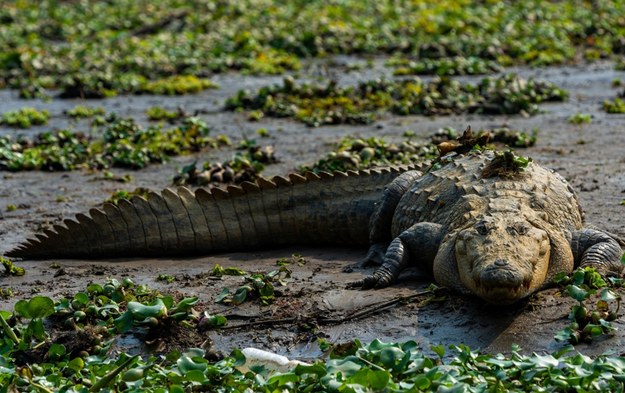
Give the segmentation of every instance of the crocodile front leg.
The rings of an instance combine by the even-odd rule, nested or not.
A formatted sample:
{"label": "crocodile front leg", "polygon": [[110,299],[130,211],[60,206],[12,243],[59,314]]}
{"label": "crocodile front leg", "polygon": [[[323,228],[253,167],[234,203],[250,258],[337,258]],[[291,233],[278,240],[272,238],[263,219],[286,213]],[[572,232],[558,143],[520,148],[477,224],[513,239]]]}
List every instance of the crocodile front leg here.
{"label": "crocodile front leg", "polygon": [[409,171],[402,174],[392,181],[385,189],[382,198],[377,204],[376,208],[370,220],[369,227],[370,228],[369,239],[371,245],[367,254],[363,260],[358,264],[362,267],[372,265],[379,266],[383,264],[384,258],[389,244],[392,240],[391,229],[393,216],[401,198],[414,184],[418,178],[422,177],[422,172],[418,171]]}
{"label": "crocodile front leg", "polygon": [[584,228],[572,233],[571,248],[574,256],[575,266],[583,267],[588,266],[594,267],[602,274],[622,274],[624,265],[620,262],[623,251],[618,241],[608,234],[602,231],[592,228]]}
{"label": "crocodile front leg", "polygon": [[350,287],[361,287],[365,289],[372,288],[381,288],[389,286],[396,282],[400,274],[411,262],[415,263],[428,274],[432,274],[432,265],[444,235],[443,227],[439,224],[423,222],[425,223],[417,223],[402,233],[391,242],[384,256],[383,263],[372,275],[351,284]]}

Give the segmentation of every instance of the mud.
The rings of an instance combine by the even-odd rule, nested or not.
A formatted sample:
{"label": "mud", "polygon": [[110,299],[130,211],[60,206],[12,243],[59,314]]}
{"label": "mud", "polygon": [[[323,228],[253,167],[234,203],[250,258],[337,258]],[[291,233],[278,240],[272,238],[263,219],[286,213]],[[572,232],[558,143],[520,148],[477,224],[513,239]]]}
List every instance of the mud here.
{"label": "mud", "polygon": [[[344,286],[370,270],[341,271],[364,256],[367,250],[294,246],[286,249],[234,253],[198,258],[84,261],[62,260],[18,263],[28,271],[25,277],[0,277],[0,287],[13,289],[14,297],[0,302],[0,309],[10,309],[17,300],[38,293],[59,297],[83,289],[88,283],[126,277],[162,290],[201,297],[203,309],[228,316],[229,323],[226,328],[208,333],[216,349],[228,352],[231,348],[252,346],[299,358],[310,359],[321,355],[317,341],[321,338],[334,343],[358,339],[364,342],[377,338],[386,341],[416,340],[425,349],[437,344],[464,344],[490,352],[509,352],[514,343],[528,352],[550,352],[565,345],[555,341],[553,335],[569,323],[566,318],[573,300],[561,296],[558,289],[549,289],[514,307],[496,308],[475,299],[444,293],[416,295],[431,284],[423,277],[407,277],[396,287],[374,291],[347,290]],[[399,117],[388,115],[370,126],[327,126],[313,129],[289,120],[263,118],[257,122],[248,122],[244,113],[221,112],[223,101],[241,88],[255,89],[266,84],[280,82],[280,77],[216,76],[222,88],[191,96],[173,97],[137,96],[85,101],[75,100],[30,101],[18,99],[16,92],[0,91],[0,113],[26,106],[50,110],[52,117],[49,125],[24,131],[0,127],[0,134],[34,133],[54,128],[90,129],[87,121],[71,122],[62,112],[79,104],[98,106],[147,124],[145,109],[156,104],[171,110],[181,106],[188,113],[197,112],[213,129],[213,135],[226,134],[236,142],[245,136],[257,139],[258,144],[272,144],[281,163],[266,167],[265,175],[285,174],[298,165],[315,162],[342,135],[374,136],[399,139],[406,129],[425,139],[440,127],[451,126],[462,130],[469,124],[474,129],[497,127],[503,124],[529,133],[533,128],[539,128],[538,141],[535,147],[518,151],[544,165],[555,169],[569,180],[578,194],[588,222],[625,237],[625,207],[621,203],[625,198],[625,115],[609,115],[601,110],[602,100],[614,98],[618,91],[610,85],[615,76],[625,80],[625,73],[614,71],[610,62],[588,66],[515,70],[524,76],[536,76],[556,83],[571,93],[567,103],[542,105],[543,113],[527,118],[520,116],[456,116],[429,118],[417,116]],[[174,159],[165,164],[152,166],[140,171],[112,170],[117,175],[132,174],[133,181],[123,184],[102,180],[102,174],[83,171],[63,173],[23,172],[19,173],[0,172],[0,256],[38,229],[97,205],[118,189],[132,190],[136,187],[159,189],[169,186],[176,170],[196,159],[218,161],[230,156],[234,149],[222,149]],[[235,308],[215,304],[214,297],[225,287],[234,289],[243,283],[241,277],[210,278],[206,273],[216,264],[239,267],[250,272],[267,272],[276,268],[276,259],[290,257],[294,252],[303,255],[307,262],[302,267],[294,263],[288,267],[294,272],[272,306],[263,306],[249,301]],[[348,73],[335,64],[363,60],[339,58],[331,68],[320,62],[302,72],[301,77],[331,76],[339,78],[340,83],[351,83],[391,73],[382,66],[383,60],[375,60],[372,67]],[[625,352],[625,330],[622,314],[614,325],[620,330],[590,345],[580,344],[576,348],[587,355],[612,350],[619,354]],[[592,124],[571,125],[567,118],[578,112],[592,115]],[[135,342],[120,340],[118,349],[141,350]],[[155,279],[160,274],[174,275],[177,280],[169,285]],[[270,138],[260,138],[254,131],[262,126],[269,130]],[[9,204],[18,206],[17,211],[6,211]]]}

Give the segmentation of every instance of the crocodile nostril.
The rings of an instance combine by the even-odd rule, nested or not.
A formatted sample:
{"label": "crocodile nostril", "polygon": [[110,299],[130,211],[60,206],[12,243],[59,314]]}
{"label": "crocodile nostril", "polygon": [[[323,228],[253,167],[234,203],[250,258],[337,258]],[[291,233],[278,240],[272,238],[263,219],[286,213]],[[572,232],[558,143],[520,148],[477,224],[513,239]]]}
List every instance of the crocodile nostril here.
{"label": "crocodile nostril", "polygon": [[493,263],[497,266],[504,266],[508,265],[508,261],[503,259],[498,259]]}

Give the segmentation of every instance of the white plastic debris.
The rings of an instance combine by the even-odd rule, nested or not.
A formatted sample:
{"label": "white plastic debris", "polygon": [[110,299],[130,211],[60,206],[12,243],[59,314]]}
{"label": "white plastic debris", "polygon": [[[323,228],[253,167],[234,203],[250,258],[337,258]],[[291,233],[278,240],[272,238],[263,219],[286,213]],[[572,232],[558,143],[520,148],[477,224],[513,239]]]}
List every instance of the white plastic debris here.
{"label": "white plastic debris", "polygon": [[296,360],[291,360],[284,356],[276,354],[275,353],[250,347],[242,349],[241,352],[246,356],[246,361],[244,365],[236,367],[238,370],[244,373],[248,371],[253,367],[259,366],[263,366],[271,372],[285,372],[290,370],[299,365],[309,365],[307,363]]}

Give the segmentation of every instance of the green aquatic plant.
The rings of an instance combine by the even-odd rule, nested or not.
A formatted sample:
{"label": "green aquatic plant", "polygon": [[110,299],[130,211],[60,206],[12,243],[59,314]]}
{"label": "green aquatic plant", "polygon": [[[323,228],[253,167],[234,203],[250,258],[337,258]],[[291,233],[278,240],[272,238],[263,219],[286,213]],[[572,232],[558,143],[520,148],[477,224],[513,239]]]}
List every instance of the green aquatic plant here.
{"label": "green aquatic plant", "polygon": [[107,169],[113,167],[140,169],[151,163],[163,162],[174,156],[196,152],[207,147],[216,147],[221,143],[216,139],[209,137],[210,129],[203,120],[193,117],[186,118],[180,126],[164,130],[160,126],[142,127],[131,119],[119,119],[111,115],[106,121],[101,137],[90,136],[69,130],[63,130],[41,133],[32,139],[22,137],[0,136],[0,170],[20,171],[25,170],[45,170],[49,171],[72,170],[81,166],[99,169]]}
{"label": "green aquatic plant", "polygon": [[49,113],[46,109],[40,111],[31,107],[25,107],[20,109],[3,113],[0,119],[0,123],[8,126],[21,128],[24,129],[33,126],[47,124],[49,117]]}
{"label": "green aquatic plant", "polygon": [[325,124],[367,124],[372,122],[378,117],[380,112],[388,111],[401,115],[419,114],[426,115],[447,115],[457,113],[510,114],[524,113],[533,115],[539,111],[537,104],[548,101],[561,101],[567,99],[567,93],[551,83],[532,79],[525,80],[514,74],[509,74],[494,78],[485,78],[476,84],[468,83],[464,84],[447,78],[439,78],[427,83],[414,79],[398,81],[378,80],[362,82],[356,86],[342,87],[331,81],[326,84],[298,84],[291,78],[285,78],[282,85],[263,87],[255,93],[243,90],[226,101],[226,110],[245,109],[275,117],[292,117],[305,123],[310,126],[317,126]]}
{"label": "green aquatic plant", "polygon": [[429,74],[441,76],[466,75],[478,75],[496,73],[504,69],[494,60],[472,57],[464,58],[466,57],[457,56],[452,58],[428,59],[415,61],[398,57],[387,63],[395,68],[394,75],[429,75]]}
{"label": "green aquatic plant", "polygon": [[100,107],[96,108],[82,105],[76,105],[75,107],[64,112],[69,116],[73,118],[88,118],[96,116],[104,116],[105,112],[104,108]]}

